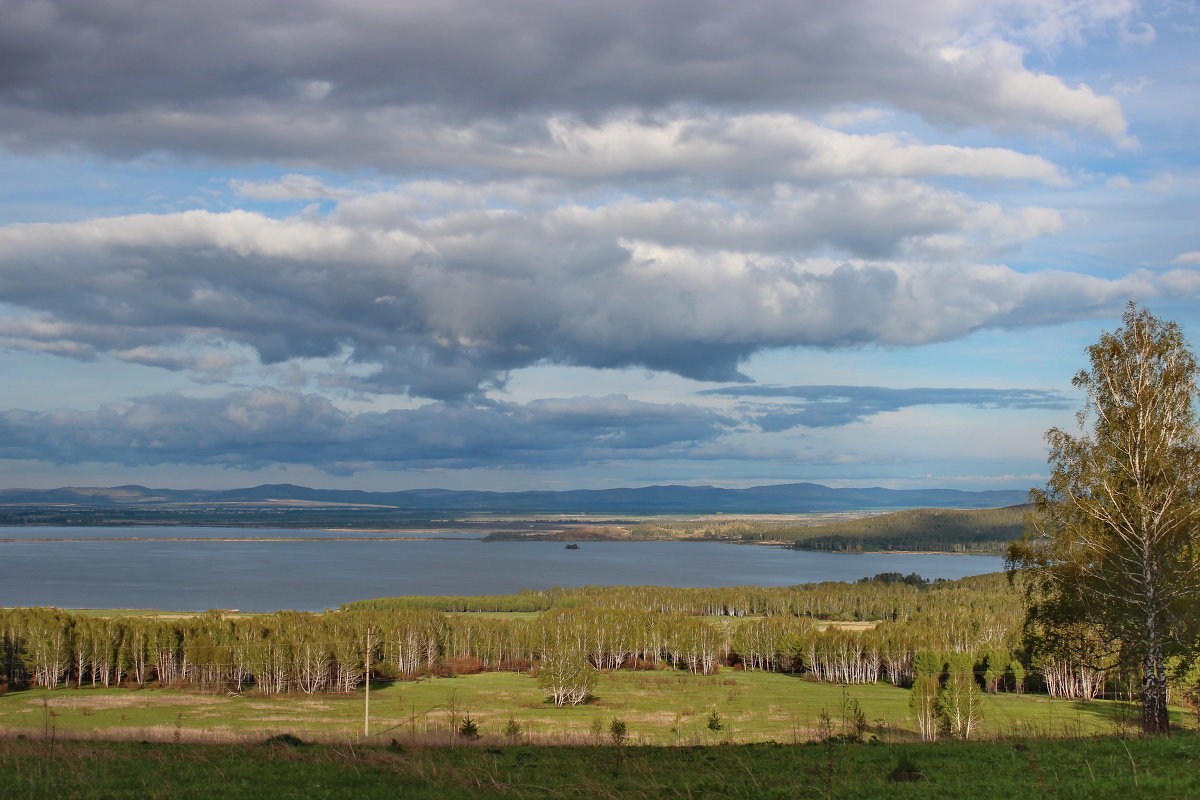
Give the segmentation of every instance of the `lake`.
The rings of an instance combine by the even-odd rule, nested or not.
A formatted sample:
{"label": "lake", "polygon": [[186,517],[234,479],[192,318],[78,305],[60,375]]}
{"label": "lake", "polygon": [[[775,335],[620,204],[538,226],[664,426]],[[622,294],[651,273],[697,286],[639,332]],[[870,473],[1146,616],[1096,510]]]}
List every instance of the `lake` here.
{"label": "lake", "polygon": [[[504,594],[524,589],[593,585],[728,586],[744,585],[781,586],[830,580],[853,580],[883,572],[918,573],[927,578],[956,578],[1003,569],[1002,556],[909,554],[834,554],[712,542],[592,542],[570,551],[560,542],[481,542],[483,534],[455,532],[353,533],[320,530],[154,527],[40,527],[0,528],[0,543],[0,606],[56,606],[66,608],[138,608],[172,610],[235,608],[245,611],[288,609],[319,611],[353,600],[393,595]],[[400,541],[353,541],[360,538],[385,535],[408,538]],[[80,539],[137,537],[142,541],[79,541]],[[223,538],[259,538],[267,541],[216,541]],[[165,541],[174,538],[210,539],[214,541]],[[50,538],[74,541],[26,541]]]}

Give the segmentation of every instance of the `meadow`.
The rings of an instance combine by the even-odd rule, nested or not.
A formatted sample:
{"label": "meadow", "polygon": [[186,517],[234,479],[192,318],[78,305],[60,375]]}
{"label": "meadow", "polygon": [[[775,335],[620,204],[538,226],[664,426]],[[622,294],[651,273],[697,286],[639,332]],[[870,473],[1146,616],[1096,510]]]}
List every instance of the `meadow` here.
{"label": "meadow", "polygon": [[[12,691],[0,698],[0,735],[22,735],[34,738],[107,738],[158,741],[246,742],[284,733],[322,742],[453,744],[464,741],[458,732],[467,716],[477,725],[480,738],[494,742],[583,745],[609,743],[612,719],[625,723],[628,743],[648,745],[700,745],[769,742],[796,744],[846,732],[855,703],[868,724],[867,737],[894,743],[918,739],[908,703],[910,691],[885,683],[845,686],[788,674],[723,668],[711,676],[668,670],[644,671],[619,670],[601,673],[590,702],[574,707],[555,707],[529,674],[493,672],[376,684],[370,690],[370,735],[363,737],[364,700],[362,688],[352,694],[276,695],[205,693],[175,689],[92,688]],[[1064,737],[1129,734],[1136,719],[1136,710],[1123,701],[1050,699],[1043,695],[1000,693],[985,696],[981,737]],[[1178,725],[1193,725],[1188,715],[1176,713]]]}

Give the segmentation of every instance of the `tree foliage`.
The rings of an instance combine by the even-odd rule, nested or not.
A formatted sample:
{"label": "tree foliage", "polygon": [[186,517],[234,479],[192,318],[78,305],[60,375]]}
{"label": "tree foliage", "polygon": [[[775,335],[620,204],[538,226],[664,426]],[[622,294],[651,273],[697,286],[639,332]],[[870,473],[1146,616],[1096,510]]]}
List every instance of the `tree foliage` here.
{"label": "tree foliage", "polygon": [[[553,675],[556,653],[566,653],[585,679],[601,671],[620,669],[672,669],[701,676],[721,667],[805,673],[815,680],[867,685],[882,679],[901,687],[912,683],[916,651],[996,652],[996,659],[1011,659],[1019,641],[1023,616],[1015,594],[1002,575],[987,575],[917,587],[903,582],[705,589],[607,587],[549,590],[544,600],[553,607],[536,614],[447,613],[403,598],[381,602],[386,611],[365,603],[340,611],[315,614],[290,611],[230,617],[216,612],[177,618],[122,616],[109,619],[51,609],[0,609],[0,681],[14,686],[159,685],[262,694],[352,692],[362,686],[366,665],[366,633],[369,629],[372,674],[386,680],[503,670]],[[824,620],[865,620],[877,621],[864,626],[827,625]],[[472,604],[472,598],[438,598],[451,609]],[[509,603],[502,598],[475,598],[480,604]]]}
{"label": "tree foliage", "polygon": [[909,699],[909,704],[916,720],[919,732],[923,741],[935,741],[938,733],[937,716],[937,703],[941,676],[944,665],[944,659],[940,653],[929,651],[922,651],[915,654],[913,664],[914,680]]}
{"label": "tree foliage", "polygon": [[551,699],[556,706],[574,706],[584,702],[589,698],[596,681],[596,671],[589,662],[583,649],[564,640],[555,643],[545,651],[538,670],[538,686],[549,693]]}
{"label": "tree foliage", "polygon": [[1070,650],[1069,642],[1088,641],[1090,668],[1103,670],[1118,652],[1142,665],[1142,728],[1148,733],[1168,730],[1166,659],[1194,654],[1197,637],[1196,601],[1200,600],[1200,497],[1200,457],[1195,410],[1197,363],[1179,327],[1130,304],[1121,327],[1087,348],[1091,367],[1078,373],[1072,382],[1087,398],[1078,416],[1078,435],[1056,428],[1047,431],[1051,476],[1045,489],[1032,492],[1035,505],[1024,540],[1009,548],[1010,571],[1024,576],[1029,598],[1027,625],[1037,639]]}

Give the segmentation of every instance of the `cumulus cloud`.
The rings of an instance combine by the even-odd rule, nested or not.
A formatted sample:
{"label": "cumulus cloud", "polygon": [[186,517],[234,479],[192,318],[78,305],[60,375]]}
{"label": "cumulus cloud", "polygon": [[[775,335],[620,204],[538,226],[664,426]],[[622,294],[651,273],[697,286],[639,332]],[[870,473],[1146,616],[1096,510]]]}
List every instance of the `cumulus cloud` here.
{"label": "cumulus cloud", "polygon": [[[1071,402],[1059,392],[1029,389],[947,388],[914,388],[902,389],[872,386],[812,385],[808,386],[779,386],[757,385],[719,388],[697,392],[701,395],[754,399],[739,405],[739,410],[750,422],[763,431],[775,432],[797,427],[819,428],[840,426],[863,421],[871,416],[915,406],[942,405],[965,405],[984,408],[1039,409],[1063,409],[1071,407]],[[777,402],[764,402],[767,398]]]}
{"label": "cumulus cloud", "polygon": [[352,413],[339,409],[322,396],[259,388],[215,398],[190,398],[175,394],[149,396],[91,411],[0,411],[0,458],[44,460],[59,464],[103,462],[134,466],[187,463],[254,469],[275,465],[309,465],[339,475],[367,469],[406,469],[546,466],[685,455],[723,434],[732,421],[716,412],[691,405],[646,403],[619,396],[540,400],[527,404],[448,405],[436,403],[409,410]]}
{"label": "cumulus cloud", "polygon": [[85,0],[15,0],[6,5],[0,52],[0,141],[20,151],[82,148],[123,157],[169,152],[227,159],[334,165],[397,165],[409,140],[420,150],[424,130],[459,128],[476,137],[513,144],[538,140],[550,116],[598,120],[693,106],[732,115],[782,109],[817,114],[850,106],[879,105],[923,115],[934,122],[1029,131],[1079,130],[1127,142],[1126,122],[1117,100],[1024,67],[1024,45],[1081,36],[1104,23],[1137,32],[1128,3],[1103,15],[1083,13],[1076,2],[1037,3],[1039,17],[1055,21],[1052,29],[1004,23],[1025,13],[1026,3],[873,0],[851,4],[765,0],[734,5],[716,0],[614,0],[601,4],[521,0],[499,4],[464,0],[436,3],[312,0],[216,0],[196,5],[141,0],[101,5]]}
{"label": "cumulus cloud", "polygon": [[177,349],[197,354],[237,345],[253,348],[263,364],[336,357],[355,367],[346,381],[358,389],[444,398],[464,397],[502,381],[509,370],[544,363],[610,368],[646,367],[704,380],[737,380],[739,361],[765,348],[798,346],[917,345],[960,337],[982,328],[1052,323],[1112,310],[1126,300],[1155,293],[1158,279],[1140,272],[1114,279],[1060,272],[1029,273],[963,259],[1054,230],[1062,223],[1054,211],[1029,208],[1013,213],[951,192],[905,181],[843,183],[733,208],[716,202],[621,199],[607,205],[504,208],[452,198],[448,207],[400,193],[355,198],[325,214],[276,219],[248,212],[142,215],[64,224],[23,224],[0,227],[0,294],[21,313],[0,319],[0,345],[85,358],[108,354],[175,369],[160,354]]}

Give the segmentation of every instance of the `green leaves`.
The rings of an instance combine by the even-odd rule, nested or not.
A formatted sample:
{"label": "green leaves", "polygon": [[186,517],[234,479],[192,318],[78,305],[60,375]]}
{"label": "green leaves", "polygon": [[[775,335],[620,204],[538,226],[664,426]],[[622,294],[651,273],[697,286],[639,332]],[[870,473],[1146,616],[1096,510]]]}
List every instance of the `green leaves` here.
{"label": "green leaves", "polygon": [[1031,493],[1035,504],[1024,539],[1009,549],[1010,572],[1023,575],[1028,597],[1027,627],[1033,647],[1093,669],[1106,669],[1118,652],[1143,664],[1143,728],[1149,732],[1167,729],[1164,658],[1195,652],[1200,641],[1200,621],[1195,610],[1200,594],[1200,453],[1195,406],[1197,363],[1178,325],[1160,320],[1130,303],[1120,330],[1104,334],[1087,351],[1091,367],[1076,374],[1072,384],[1086,393],[1086,404],[1077,416],[1082,430],[1077,436],[1057,428],[1047,431],[1051,475],[1045,490]]}

